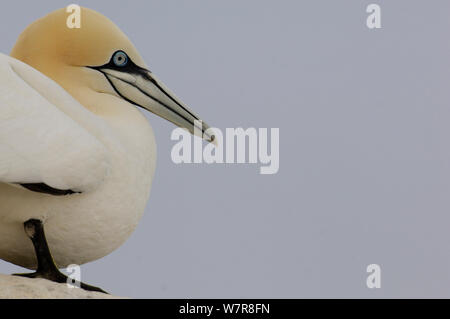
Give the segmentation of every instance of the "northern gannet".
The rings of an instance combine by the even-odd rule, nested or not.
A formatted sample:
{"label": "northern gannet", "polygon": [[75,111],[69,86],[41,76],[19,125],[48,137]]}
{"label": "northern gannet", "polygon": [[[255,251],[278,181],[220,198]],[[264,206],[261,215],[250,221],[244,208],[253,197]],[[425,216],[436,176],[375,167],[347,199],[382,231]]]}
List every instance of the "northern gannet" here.
{"label": "northern gannet", "polygon": [[[67,13],[63,7],[29,25],[19,37],[10,55],[0,54],[0,259],[31,269],[36,269],[35,273],[23,275],[65,282],[67,278],[57,269],[73,264],[80,265],[107,255],[120,246],[132,233],[141,217],[148,199],[153,175],[155,170],[156,146],[152,129],[138,108],[147,110],[193,132],[199,117],[178,99],[149,69],[130,40],[116,25],[104,16],[90,9],[81,8],[82,27],[71,29],[66,26]],[[215,139],[204,121],[201,128],[207,142]],[[95,287],[82,284],[85,289],[102,290]]]}

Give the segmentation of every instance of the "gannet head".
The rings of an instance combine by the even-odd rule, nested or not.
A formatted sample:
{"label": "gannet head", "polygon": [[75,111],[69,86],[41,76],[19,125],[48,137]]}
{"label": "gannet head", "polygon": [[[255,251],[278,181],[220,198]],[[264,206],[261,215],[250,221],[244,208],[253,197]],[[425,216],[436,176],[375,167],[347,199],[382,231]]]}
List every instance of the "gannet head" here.
{"label": "gannet head", "polygon": [[[70,14],[64,8],[55,11],[36,21],[26,28],[18,39],[10,55],[30,65],[54,80],[83,104],[82,94],[88,89],[103,94],[110,94],[149,111],[179,126],[187,129],[193,134],[199,117],[175,96],[149,69],[135,47],[127,37],[114,23],[104,16],[93,10],[81,7],[81,28],[69,28],[66,23]],[[202,121],[202,127],[197,127],[196,131],[204,133],[205,139],[211,142],[215,139],[207,124]]]}

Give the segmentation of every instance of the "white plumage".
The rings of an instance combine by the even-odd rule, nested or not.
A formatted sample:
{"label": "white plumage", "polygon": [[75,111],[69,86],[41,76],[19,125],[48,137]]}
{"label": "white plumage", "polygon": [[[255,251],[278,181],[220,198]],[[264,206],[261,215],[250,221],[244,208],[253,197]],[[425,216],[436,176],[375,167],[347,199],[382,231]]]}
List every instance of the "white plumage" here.
{"label": "white plumage", "polygon": [[[156,160],[156,147],[152,131],[142,114],[117,98],[105,95],[110,107],[116,109],[116,116],[101,118],[88,111],[55,82],[31,67],[11,57],[0,54],[0,183],[0,213],[0,258],[31,269],[35,268],[36,260],[31,243],[23,232],[23,222],[31,218],[44,219],[47,237],[56,264],[62,267],[72,263],[81,264],[102,257],[117,248],[132,232],[140,219],[147,201]],[[3,183],[44,183],[56,189],[69,189],[83,193],[67,196],[56,196],[32,192],[19,186]],[[121,122],[121,111],[125,113]]]}
{"label": "white plumage", "polygon": [[94,189],[105,179],[111,164],[109,151],[97,137],[99,132],[93,131],[89,128],[103,127],[103,134],[107,130],[102,120],[89,112],[56,83],[31,67],[11,57],[0,54],[0,172],[0,181],[12,183],[43,183],[58,189],[70,189],[76,191],[86,191]]}
{"label": "white plumage", "polygon": [[[92,10],[82,8],[83,25],[81,29],[72,30],[66,27],[66,10],[60,9],[33,23],[21,34],[10,56],[0,54],[0,258],[34,270],[38,266],[33,243],[24,231],[24,223],[32,219],[39,220],[45,231],[49,249],[57,266],[64,267],[70,264],[82,264],[105,256],[121,245],[133,231],[143,213],[148,199],[156,163],[156,145],[152,129],[137,107],[147,110],[193,132],[194,123],[200,119],[152,74],[133,45],[117,26],[105,17]],[[214,135],[205,134],[207,141],[214,141]],[[42,187],[58,192],[42,193]],[[203,122],[203,133],[209,126]],[[39,244],[46,242],[41,238]]]}

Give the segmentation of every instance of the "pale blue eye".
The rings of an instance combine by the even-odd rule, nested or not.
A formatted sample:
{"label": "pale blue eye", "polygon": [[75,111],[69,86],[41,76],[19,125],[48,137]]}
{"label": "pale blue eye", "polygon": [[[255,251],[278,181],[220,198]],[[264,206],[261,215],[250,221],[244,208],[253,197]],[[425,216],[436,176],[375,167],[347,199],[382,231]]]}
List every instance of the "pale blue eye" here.
{"label": "pale blue eye", "polygon": [[126,53],[122,51],[118,51],[114,53],[113,57],[113,61],[116,66],[121,67],[125,66],[128,62],[128,57]]}

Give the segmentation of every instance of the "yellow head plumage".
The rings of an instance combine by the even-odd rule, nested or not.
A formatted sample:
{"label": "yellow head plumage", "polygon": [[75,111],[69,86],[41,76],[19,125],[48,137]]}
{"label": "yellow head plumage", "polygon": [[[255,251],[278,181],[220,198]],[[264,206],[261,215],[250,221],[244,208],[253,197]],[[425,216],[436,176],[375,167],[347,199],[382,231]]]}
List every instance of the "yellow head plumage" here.
{"label": "yellow head plumage", "polygon": [[81,7],[80,17],[83,25],[79,28],[69,28],[66,23],[69,16],[65,8],[59,9],[35,21],[26,28],[19,37],[11,53],[12,56],[30,65],[44,73],[48,71],[45,66],[52,66],[62,64],[72,66],[102,65],[107,63],[113,53],[118,50],[124,50],[136,64],[142,67],[146,67],[145,63],[135,47],[128,38],[113,22],[103,15],[91,9]]}
{"label": "yellow head plumage", "polygon": [[[160,81],[149,71],[147,66],[135,47],[124,33],[110,20],[96,11],[81,7],[80,15],[81,23],[80,28],[68,28],[67,21],[70,14],[64,8],[55,11],[29,25],[19,37],[12,51],[11,56],[28,64],[54,80],[75,97],[78,101],[86,106],[86,92],[108,93],[128,102],[148,110],[172,122],[181,127],[185,127],[193,134],[195,125],[204,133],[208,128],[205,122],[198,126],[199,118],[185,105]],[[210,132],[206,132],[205,138],[210,141],[214,141],[214,136]]]}

